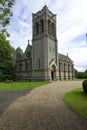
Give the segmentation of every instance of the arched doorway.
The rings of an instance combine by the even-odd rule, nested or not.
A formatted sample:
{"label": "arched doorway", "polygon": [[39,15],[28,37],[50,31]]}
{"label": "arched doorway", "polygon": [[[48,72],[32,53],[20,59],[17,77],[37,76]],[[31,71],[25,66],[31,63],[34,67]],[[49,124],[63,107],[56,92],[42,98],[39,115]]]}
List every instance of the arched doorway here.
{"label": "arched doorway", "polygon": [[56,77],[56,67],[57,66],[53,65],[51,67],[51,78],[53,81]]}

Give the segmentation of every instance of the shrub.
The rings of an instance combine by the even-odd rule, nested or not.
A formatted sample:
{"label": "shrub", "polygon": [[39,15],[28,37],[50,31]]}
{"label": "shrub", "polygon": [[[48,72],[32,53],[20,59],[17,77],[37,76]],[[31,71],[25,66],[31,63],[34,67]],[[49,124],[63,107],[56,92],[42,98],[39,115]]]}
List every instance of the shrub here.
{"label": "shrub", "polygon": [[6,80],[5,83],[13,83],[13,81],[11,80]]}
{"label": "shrub", "polygon": [[87,92],[87,79],[85,81],[84,79],[82,86],[83,84],[83,89],[86,94]]}
{"label": "shrub", "polygon": [[3,80],[3,74],[0,70],[0,82],[4,81]]}

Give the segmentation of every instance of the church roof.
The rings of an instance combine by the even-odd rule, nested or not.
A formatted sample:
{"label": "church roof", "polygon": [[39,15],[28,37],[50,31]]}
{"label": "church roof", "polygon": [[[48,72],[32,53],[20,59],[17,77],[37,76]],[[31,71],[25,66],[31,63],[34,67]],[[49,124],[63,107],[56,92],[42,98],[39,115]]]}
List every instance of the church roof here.
{"label": "church roof", "polygon": [[59,60],[64,60],[68,61],[73,62],[69,57],[67,54],[67,56],[62,54],[58,53]]}
{"label": "church roof", "polygon": [[51,12],[46,5],[41,9],[41,10],[35,13],[33,13],[33,19],[35,19],[39,17],[44,14],[49,14],[51,16],[49,17],[57,16]]}
{"label": "church roof", "polygon": [[[28,60],[26,59],[32,58],[32,44],[31,46],[28,42],[28,44],[25,51],[22,55],[18,55],[16,59],[16,61]],[[30,53],[30,56],[28,56],[28,53]]]}
{"label": "church roof", "polygon": [[30,51],[32,56],[32,46],[28,43],[27,47],[24,53],[22,59],[23,57],[23,60],[30,58],[27,56],[28,51],[29,53]]}

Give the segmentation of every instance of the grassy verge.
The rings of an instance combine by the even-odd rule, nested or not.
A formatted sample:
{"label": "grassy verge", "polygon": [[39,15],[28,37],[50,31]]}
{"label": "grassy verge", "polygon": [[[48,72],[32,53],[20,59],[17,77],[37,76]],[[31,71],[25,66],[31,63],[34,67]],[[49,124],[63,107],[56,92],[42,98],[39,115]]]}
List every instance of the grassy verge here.
{"label": "grassy verge", "polygon": [[80,79],[76,78],[70,81],[82,81],[86,79]]}
{"label": "grassy verge", "polygon": [[66,94],[64,97],[64,102],[76,113],[80,116],[84,118],[85,119],[87,119],[87,94],[83,92],[83,89],[81,88],[77,88],[79,89],[76,89],[67,93]]}
{"label": "grassy verge", "polygon": [[42,86],[47,84],[50,82],[16,82],[8,83],[0,82],[0,92],[10,91],[23,90],[32,89],[36,87]]}

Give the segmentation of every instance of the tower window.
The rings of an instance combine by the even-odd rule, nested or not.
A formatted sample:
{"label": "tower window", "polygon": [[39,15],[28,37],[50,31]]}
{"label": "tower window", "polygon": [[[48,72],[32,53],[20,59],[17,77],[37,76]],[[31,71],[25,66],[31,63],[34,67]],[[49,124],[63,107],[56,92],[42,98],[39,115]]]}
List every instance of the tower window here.
{"label": "tower window", "polygon": [[48,32],[50,36],[51,34],[51,22],[52,21],[48,20]]}
{"label": "tower window", "polygon": [[38,36],[39,32],[39,25],[40,24],[36,23],[36,33]]}
{"label": "tower window", "polygon": [[41,25],[41,33],[45,32],[44,31],[44,24],[43,20],[40,21]]}
{"label": "tower window", "polygon": [[52,23],[52,35],[54,38],[55,34],[55,25],[56,24]]}

